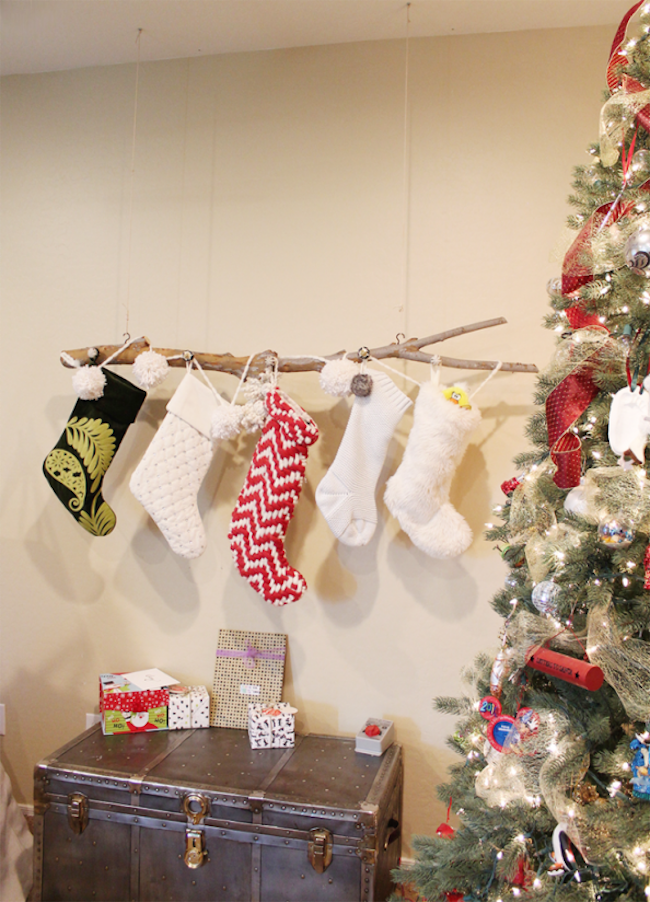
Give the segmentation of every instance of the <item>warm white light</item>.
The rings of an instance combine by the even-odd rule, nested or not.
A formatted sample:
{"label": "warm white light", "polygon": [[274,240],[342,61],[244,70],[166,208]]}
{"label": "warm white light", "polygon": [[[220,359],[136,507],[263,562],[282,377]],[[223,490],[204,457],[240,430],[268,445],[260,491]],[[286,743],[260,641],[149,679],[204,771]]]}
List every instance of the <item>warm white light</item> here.
{"label": "warm white light", "polygon": [[621,782],[617,780],[613,780],[610,784],[608,788],[609,793],[612,798],[614,797],[621,787]]}
{"label": "warm white light", "polygon": [[599,460],[602,456],[601,452],[597,451],[593,450],[595,451],[592,451],[592,457],[595,459]]}
{"label": "warm white light", "polygon": [[524,843],[525,841],[525,836],[522,834],[520,834],[515,837],[515,838],[517,842]]}
{"label": "warm white light", "polygon": [[542,885],[541,881],[540,879],[536,877],[533,882],[533,888],[536,889],[540,889]]}
{"label": "warm white light", "polygon": [[512,891],[513,895],[517,897],[518,896],[520,895],[521,891],[518,887],[514,887]]}
{"label": "warm white light", "polygon": [[496,856],[498,860],[504,859],[503,858],[503,851],[499,851]]}

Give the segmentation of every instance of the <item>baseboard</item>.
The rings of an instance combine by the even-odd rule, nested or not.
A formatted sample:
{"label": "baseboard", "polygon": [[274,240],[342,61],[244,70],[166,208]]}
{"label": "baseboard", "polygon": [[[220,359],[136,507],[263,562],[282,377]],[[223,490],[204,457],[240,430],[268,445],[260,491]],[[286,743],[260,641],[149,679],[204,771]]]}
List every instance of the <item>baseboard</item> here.
{"label": "baseboard", "polygon": [[400,866],[403,867],[410,867],[414,865],[416,860],[404,857],[400,857]]}
{"label": "baseboard", "polygon": [[27,819],[33,818],[34,814],[34,806],[26,804],[19,803],[19,807],[23,814]]}

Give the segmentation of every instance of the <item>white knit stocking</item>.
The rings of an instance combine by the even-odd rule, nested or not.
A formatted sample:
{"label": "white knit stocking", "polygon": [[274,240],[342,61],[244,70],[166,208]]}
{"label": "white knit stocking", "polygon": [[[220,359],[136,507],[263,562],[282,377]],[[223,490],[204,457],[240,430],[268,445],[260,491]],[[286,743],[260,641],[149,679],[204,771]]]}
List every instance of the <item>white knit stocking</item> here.
{"label": "white knit stocking", "polygon": [[219,405],[216,394],[188,371],[167,406],[167,414],[130,480],[130,489],[158,526],[174,552],[186,558],[196,558],[206,549],[206,538],[197,503],[197,494],[213,458],[214,446],[210,436],[211,420]]}
{"label": "white knit stocking", "polygon": [[364,397],[355,396],[345,433],[333,463],[316,490],[316,502],[334,535],[344,544],[352,546],[365,546],[373,536],[377,521],[375,490],[390,440],[399,420],[412,402],[383,372],[372,372],[372,392]]}
{"label": "white knit stocking", "polygon": [[414,420],[402,461],[395,474],[388,481],[384,495],[387,506],[416,546],[433,558],[446,558],[458,556],[472,543],[472,532],[466,521],[449,502],[449,491],[454,472],[463,456],[471,435],[481,420],[480,410],[460,406],[445,398],[436,383],[428,382],[421,387],[414,407]]}

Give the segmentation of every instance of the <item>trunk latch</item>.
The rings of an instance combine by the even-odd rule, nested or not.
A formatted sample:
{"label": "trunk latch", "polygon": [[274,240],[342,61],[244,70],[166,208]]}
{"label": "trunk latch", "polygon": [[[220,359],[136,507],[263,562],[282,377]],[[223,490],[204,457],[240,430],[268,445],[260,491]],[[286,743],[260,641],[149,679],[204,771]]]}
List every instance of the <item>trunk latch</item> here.
{"label": "trunk latch", "polygon": [[308,858],[311,865],[317,873],[323,873],[331,863],[333,851],[332,835],[330,831],[324,828],[315,828],[310,831],[310,840],[308,846]]}
{"label": "trunk latch", "polygon": [[186,848],[184,861],[188,868],[195,869],[200,867],[204,864],[207,853],[204,844],[204,832],[188,827],[186,830]]}
{"label": "trunk latch", "polygon": [[68,822],[73,832],[78,835],[82,833],[88,825],[89,815],[89,809],[88,798],[82,793],[76,792],[68,795]]}

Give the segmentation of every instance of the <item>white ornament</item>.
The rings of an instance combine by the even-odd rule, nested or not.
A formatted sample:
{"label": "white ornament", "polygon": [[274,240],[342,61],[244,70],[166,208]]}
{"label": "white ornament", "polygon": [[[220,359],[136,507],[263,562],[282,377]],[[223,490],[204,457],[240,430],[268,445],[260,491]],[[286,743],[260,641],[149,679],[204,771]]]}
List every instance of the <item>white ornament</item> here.
{"label": "white ornament", "polygon": [[619,457],[631,452],[639,463],[643,463],[645,459],[645,447],[650,429],[650,378],[646,377],[643,384],[643,393],[638,385],[633,392],[627,385],[618,391],[612,400],[610,411],[608,431],[608,439],[613,452]]}
{"label": "white ornament", "polygon": [[352,380],[359,372],[359,366],[349,359],[344,357],[327,362],[321,371],[319,377],[320,385],[323,391],[334,396],[348,396],[351,392],[351,384]]}
{"label": "white ornament", "polygon": [[97,366],[85,366],[76,370],[72,378],[72,382],[75,393],[83,400],[95,400],[103,396],[106,383],[106,378],[102,369]]}
{"label": "white ornament", "polygon": [[233,438],[238,435],[241,429],[243,415],[245,408],[241,406],[237,406],[229,404],[224,404],[217,408],[212,417],[211,424],[211,436],[213,440],[227,440]]}
{"label": "white ornament", "polygon": [[564,501],[564,506],[565,510],[593,523],[597,522],[597,517],[593,507],[593,490],[586,487],[584,477],[580,481],[580,485],[572,489],[568,493]]}
{"label": "white ornament", "polygon": [[169,365],[167,359],[162,355],[152,350],[147,350],[138,355],[135,359],[132,366],[132,370],[135,381],[142,389],[149,390],[154,388],[162,383],[168,374],[169,370]]}

